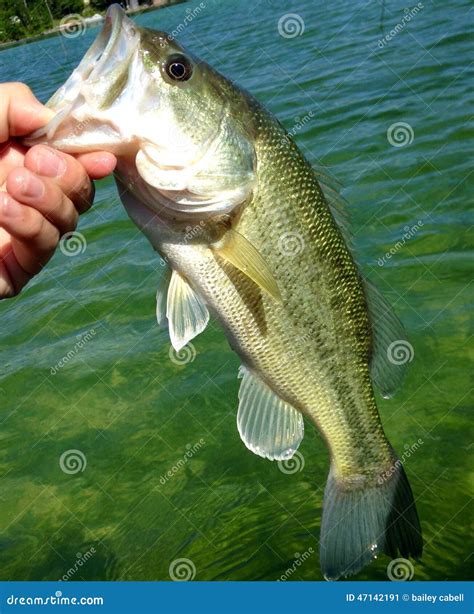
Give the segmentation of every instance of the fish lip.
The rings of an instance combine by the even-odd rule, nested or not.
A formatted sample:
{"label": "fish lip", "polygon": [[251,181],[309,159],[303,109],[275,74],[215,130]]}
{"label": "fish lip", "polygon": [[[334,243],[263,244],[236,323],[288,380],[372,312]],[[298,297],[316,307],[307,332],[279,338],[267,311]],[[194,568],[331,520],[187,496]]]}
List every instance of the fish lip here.
{"label": "fish lip", "polygon": [[[129,60],[130,53],[136,46],[139,40],[138,29],[131,19],[127,17],[124,10],[117,4],[113,4],[108,8],[102,28],[90,46],[80,62],[60,88],[53,95],[45,105],[57,114],[43,127],[37,130],[23,140],[24,145],[31,146],[38,142],[51,141],[57,129],[70,112],[76,102],[83,93],[86,86],[89,90],[99,90],[104,87],[106,76],[116,69],[118,64]],[[134,38],[136,43],[132,44]]]}
{"label": "fish lip", "polygon": [[110,6],[106,13],[103,27],[90,47],[76,70],[80,69],[81,65],[87,65],[92,59],[92,65],[89,77],[95,74],[99,75],[101,71],[101,67],[103,67],[113,52],[121,33],[123,21],[125,14],[122,8],[115,4]]}
{"label": "fish lip", "polygon": [[62,101],[77,97],[80,92],[80,86],[85,83],[89,84],[102,80],[111,69],[110,64],[115,67],[126,54],[125,49],[131,38],[136,35],[137,29],[133,23],[126,15],[123,9],[118,4],[114,4],[109,7],[105,16],[103,27],[89,48],[79,64],[56,94],[48,101],[47,105],[54,110]]}
{"label": "fish lip", "polygon": [[124,10],[117,4],[113,4],[107,10],[103,27],[89,49],[78,67],[87,63],[83,61],[92,59],[94,64],[88,78],[94,80],[101,77],[104,70],[107,72],[107,66],[111,58],[115,64],[117,61],[116,56],[120,57],[123,53],[119,48],[121,44],[129,42],[130,38],[136,35],[137,29],[133,22],[126,15]]}

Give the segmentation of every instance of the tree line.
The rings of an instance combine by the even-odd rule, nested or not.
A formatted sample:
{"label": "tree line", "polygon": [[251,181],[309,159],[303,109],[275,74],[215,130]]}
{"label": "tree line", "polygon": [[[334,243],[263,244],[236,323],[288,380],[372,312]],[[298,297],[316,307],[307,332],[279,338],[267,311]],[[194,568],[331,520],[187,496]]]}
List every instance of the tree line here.
{"label": "tree line", "polygon": [[83,0],[0,0],[0,43],[5,42],[19,40],[51,29],[58,25],[61,19],[69,15],[76,14],[86,17],[105,10],[115,0],[91,0],[86,8]]}

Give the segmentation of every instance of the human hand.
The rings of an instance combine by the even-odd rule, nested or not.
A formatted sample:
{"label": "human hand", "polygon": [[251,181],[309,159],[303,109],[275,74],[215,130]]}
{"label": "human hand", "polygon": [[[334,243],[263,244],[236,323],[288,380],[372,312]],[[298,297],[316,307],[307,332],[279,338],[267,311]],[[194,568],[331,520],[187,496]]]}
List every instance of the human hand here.
{"label": "human hand", "polygon": [[34,275],[40,271],[53,254],[62,235],[75,229],[79,215],[91,207],[94,195],[94,187],[91,180],[104,177],[113,171],[116,163],[115,155],[105,152],[97,152],[72,156],[43,145],[36,145],[30,149],[9,138],[26,135],[46,124],[54,114],[37,100],[29,88],[21,83],[0,83],[0,299],[16,295]]}

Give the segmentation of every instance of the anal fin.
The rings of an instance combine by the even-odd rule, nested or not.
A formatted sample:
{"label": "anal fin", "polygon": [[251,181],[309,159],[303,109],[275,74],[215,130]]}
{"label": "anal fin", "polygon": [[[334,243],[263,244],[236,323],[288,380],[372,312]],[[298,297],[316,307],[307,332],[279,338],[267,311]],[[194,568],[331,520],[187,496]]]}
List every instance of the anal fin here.
{"label": "anal fin", "polygon": [[304,436],[304,422],[301,413],[280,398],[257,376],[242,366],[238,376],[243,378],[239,392],[239,405],[237,417],[237,426],[241,437],[246,447],[259,456],[272,460],[285,460],[293,456]]}

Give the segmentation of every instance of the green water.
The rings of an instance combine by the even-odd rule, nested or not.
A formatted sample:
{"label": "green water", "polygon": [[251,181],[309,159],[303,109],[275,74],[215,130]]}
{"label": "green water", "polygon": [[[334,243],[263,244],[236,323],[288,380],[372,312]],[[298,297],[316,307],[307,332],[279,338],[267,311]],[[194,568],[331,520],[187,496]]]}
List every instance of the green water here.
{"label": "green water", "polygon": [[[275,580],[291,569],[290,580],[320,580],[318,545],[323,490],[328,470],[327,450],[315,430],[308,424],[296,473],[249,453],[240,440],[235,425],[239,362],[215,323],[194,341],[195,359],[181,365],[170,359],[168,334],[155,323],[155,292],[162,269],[155,253],[127,218],[110,178],[97,185],[96,206],[79,223],[87,248],[72,258],[59,253],[18,298],[0,303],[0,423],[0,579],[56,580],[72,569],[71,579],[168,580],[170,563],[181,558],[189,559],[196,570],[195,580]],[[178,38],[190,48],[253,93],[281,119],[310,160],[327,165],[345,187],[344,194],[350,202],[361,267],[393,303],[406,328],[415,353],[403,388],[394,399],[378,401],[384,425],[395,448],[406,455],[405,464],[416,498],[425,538],[425,554],[414,566],[415,580],[467,579],[471,573],[473,545],[469,543],[470,496],[473,438],[469,418],[468,333],[469,323],[468,160],[469,75],[469,1],[438,5],[428,2],[407,23],[404,3],[388,2],[383,15],[379,3],[245,2],[207,2]],[[43,101],[64,81],[98,31],[94,29],[74,39],[53,38],[0,52],[1,80],[25,80]],[[199,3],[193,2],[137,17],[140,25],[175,30]],[[278,34],[280,16],[295,12],[304,20],[304,33],[290,39]],[[62,454],[79,449],[83,470],[68,474],[59,467]],[[386,580],[388,558],[381,557],[356,578]],[[405,146],[391,146],[386,131],[397,122],[409,124]],[[301,565],[295,564],[296,554],[308,553]],[[401,22],[395,36],[380,40]],[[402,234],[417,224],[403,244]]]}

